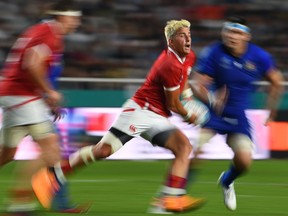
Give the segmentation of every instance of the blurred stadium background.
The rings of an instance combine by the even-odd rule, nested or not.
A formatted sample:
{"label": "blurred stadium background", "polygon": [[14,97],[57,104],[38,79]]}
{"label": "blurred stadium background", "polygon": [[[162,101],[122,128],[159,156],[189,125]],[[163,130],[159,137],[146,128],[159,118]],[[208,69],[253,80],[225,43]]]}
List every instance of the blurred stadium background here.
{"label": "blurred stadium background", "polygon": [[[184,18],[192,22],[193,50],[198,53],[202,47],[218,39],[221,25],[226,16],[237,14],[245,16],[249,21],[253,35],[253,41],[273,54],[278,65],[287,79],[288,75],[288,63],[287,59],[288,47],[288,0],[143,0],[77,0],[84,13],[81,26],[77,32],[66,38],[65,69],[59,86],[65,97],[65,103],[68,113],[64,121],[59,123],[57,127],[62,137],[62,146],[65,154],[68,154],[80,145],[95,143],[113,120],[119,111],[121,105],[143,81],[153,61],[166,46],[162,28],[167,20]],[[287,167],[286,160],[275,160],[275,158],[288,158],[288,108],[287,91],[284,95],[280,107],[280,116],[268,127],[264,128],[262,122],[265,115],[265,93],[267,86],[265,82],[259,82],[255,93],[252,98],[253,104],[251,108],[254,127],[255,140],[259,141],[258,147],[265,157],[259,157],[248,176],[239,180],[237,187],[239,195],[239,210],[232,215],[255,216],[253,215],[270,216],[287,215]],[[156,161],[146,160],[142,161],[104,161],[93,165],[80,172],[72,180],[72,190],[77,196],[77,201],[91,201],[95,202],[89,215],[102,215],[106,216],[125,215],[137,216],[145,215],[147,204],[159,185],[166,166],[170,162],[166,160]],[[12,44],[23,29],[38,21],[49,4],[56,0],[0,0],[0,67],[1,67]],[[207,197],[209,201],[206,207],[192,214],[195,215],[208,216],[215,215],[230,215],[223,206],[221,194],[214,184],[218,176],[227,165],[227,161],[207,160],[195,188],[191,189],[195,195]],[[5,198],[5,190],[10,182],[9,173],[13,164],[1,170],[0,187],[0,197]],[[222,160],[231,157],[224,148],[219,148],[212,155],[223,155]],[[150,147],[143,143],[142,152],[151,154]],[[157,149],[156,153],[163,154],[162,150]],[[191,139],[197,135],[197,128],[195,132]],[[42,211],[41,215],[51,215]],[[215,143],[224,141],[216,139]],[[164,151],[165,159],[169,158]],[[210,154],[209,159],[214,159]]]}
{"label": "blurred stadium background", "polygon": [[[196,53],[204,46],[219,38],[219,31],[224,17],[235,14],[242,15],[249,20],[253,35],[253,41],[266,49],[274,55],[279,67],[284,71],[288,72],[288,63],[286,59],[287,49],[287,38],[288,2],[284,0],[181,0],[177,1],[167,0],[76,0],[84,14],[81,27],[78,32],[68,37],[65,57],[66,67],[64,77],[140,78],[144,78],[151,64],[162,49],[166,46],[163,34],[163,28],[167,20],[184,18],[192,22],[193,49]],[[2,65],[8,50],[21,30],[38,20],[43,14],[48,5],[57,0],[24,0],[12,0],[6,1],[0,0],[1,11],[0,18],[1,22],[0,35],[0,61]],[[83,83],[82,88],[98,88],[98,83],[88,85]]]}

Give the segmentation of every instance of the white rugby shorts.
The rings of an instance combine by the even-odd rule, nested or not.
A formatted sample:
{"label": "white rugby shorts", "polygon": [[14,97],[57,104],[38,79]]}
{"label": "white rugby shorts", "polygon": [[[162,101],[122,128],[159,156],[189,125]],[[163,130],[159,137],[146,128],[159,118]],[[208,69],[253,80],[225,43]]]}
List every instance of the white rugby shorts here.
{"label": "white rugby shorts", "polygon": [[[36,97],[34,96],[1,96],[0,99],[0,107],[1,105],[3,111],[2,118],[2,127],[5,128],[16,126],[32,124],[38,123],[50,120],[49,115],[49,109],[44,100],[40,98],[41,99],[34,100],[27,103],[24,103]],[[23,104],[21,105],[18,104]]]}
{"label": "white rugby shorts", "polygon": [[21,126],[17,126],[6,128],[1,128],[0,145],[2,145],[6,147],[15,148],[19,145],[23,138],[29,135],[33,138],[34,141],[40,140],[50,136],[53,133],[55,133],[55,130],[51,121],[46,121],[40,123],[28,125]]}
{"label": "white rugby shorts", "polygon": [[135,137],[140,136],[147,140],[151,142],[152,138],[159,133],[173,129],[176,129],[176,126],[171,123],[167,118],[147,109],[143,109],[134,101],[130,99],[122,106],[123,110],[117,119],[111,126],[131,136]]}
{"label": "white rugby shorts", "polygon": [[[231,133],[226,136],[226,142],[227,144],[233,151],[235,153],[239,151],[245,151],[252,152],[254,147],[253,141],[246,135],[245,134],[235,133]],[[210,139],[216,135],[216,133],[212,130],[206,129],[202,129],[201,131],[200,129],[200,134],[198,139],[198,143],[196,147],[196,148],[200,149],[204,144],[209,142]]]}

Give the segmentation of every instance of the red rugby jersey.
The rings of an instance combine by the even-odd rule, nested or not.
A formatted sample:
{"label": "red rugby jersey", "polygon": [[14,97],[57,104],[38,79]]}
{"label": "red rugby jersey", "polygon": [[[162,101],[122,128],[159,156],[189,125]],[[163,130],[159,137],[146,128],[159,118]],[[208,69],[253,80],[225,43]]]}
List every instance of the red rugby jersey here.
{"label": "red rugby jersey", "polygon": [[17,40],[11,49],[4,66],[2,73],[3,79],[0,84],[0,95],[5,96],[9,95],[28,96],[38,96],[41,92],[39,88],[35,83],[26,69],[23,69],[23,57],[26,50],[32,47],[45,46],[45,50],[48,50],[47,67],[47,76],[48,78],[49,65],[52,64],[55,57],[61,55],[63,51],[63,44],[62,37],[59,33],[60,27],[54,22],[56,21],[51,20],[34,25],[27,29]]}
{"label": "red rugby jersey", "polygon": [[182,93],[186,81],[191,71],[192,67],[195,63],[196,57],[192,50],[186,57],[184,62],[182,63],[178,56],[170,50],[168,49],[162,52],[158,58],[154,63],[147,76],[146,80],[142,86],[137,90],[132,99],[141,106],[149,109],[163,116],[167,117],[171,115],[171,110],[167,109],[164,88],[172,90],[179,88]]}

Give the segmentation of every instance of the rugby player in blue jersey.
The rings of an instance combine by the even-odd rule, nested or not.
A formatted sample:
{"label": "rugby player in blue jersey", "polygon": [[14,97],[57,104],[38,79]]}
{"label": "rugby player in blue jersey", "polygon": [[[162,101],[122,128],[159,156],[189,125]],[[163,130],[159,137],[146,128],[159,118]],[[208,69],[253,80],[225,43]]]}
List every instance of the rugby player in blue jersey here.
{"label": "rugby player in blue jersey", "polygon": [[236,196],[234,188],[234,181],[240,176],[248,170],[252,162],[252,149],[253,143],[251,137],[251,127],[244,111],[249,108],[249,99],[255,87],[253,83],[260,80],[265,79],[271,83],[268,93],[267,109],[271,111],[267,121],[271,121],[275,118],[278,103],[282,90],[281,83],[283,78],[280,72],[276,67],[274,62],[270,54],[258,46],[250,42],[251,38],[250,28],[246,24],[246,20],[241,17],[230,17],[224,24],[221,32],[222,40],[207,47],[200,53],[195,69],[195,73],[202,84],[209,84],[218,89],[223,89],[227,92],[225,102],[222,108],[219,108],[219,103],[215,106],[213,93],[210,94],[209,101],[211,109],[211,117],[201,130],[199,141],[199,146],[208,142],[216,133],[228,135],[226,141],[229,147],[233,150],[234,154],[233,160],[229,168],[219,176],[218,184],[223,188],[224,202],[227,208],[232,211],[236,209]]}

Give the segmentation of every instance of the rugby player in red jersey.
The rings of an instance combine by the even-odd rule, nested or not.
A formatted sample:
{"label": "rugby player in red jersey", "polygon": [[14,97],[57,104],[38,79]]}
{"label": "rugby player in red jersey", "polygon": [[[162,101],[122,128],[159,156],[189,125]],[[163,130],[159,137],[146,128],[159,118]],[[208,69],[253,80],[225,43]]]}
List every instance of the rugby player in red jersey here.
{"label": "rugby player in red jersey", "polygon": [[52,166],[61,160],[61,156],[58,141],[58,137],[54,129],[53,123],[50,119],[48,113],[50,109],[58,118],[60,114],[58,110],[62,97],[61,93],[54,89],[50,77],[56,77],[50,73],[57,71],[57,67],[61,67],[61,57],[63,53],[63,37],[72,32],[79,26],[80,22],[81,12],[76,9],[72,1],[68,0],[62,0],[53,6],[53,10],[49,11],[51,18],[36,24],[30,27],[21,34],[12,47],[4,66],[2,73],[3,78],[0,84],[0,104],[3,110],[3,115],[1,137],[1,142],[2,148],[0,158],[0,167],[13,160],[18,145],[25,136],[30,135],[40,148],[42,153],[37,159],[19,163],[22,166],[17,169],[15,181],[11,190],[7,210],[7,215],[32,215],[35,208],[34,201],[34,195],[31,185],[31,176],[42,167]]}

